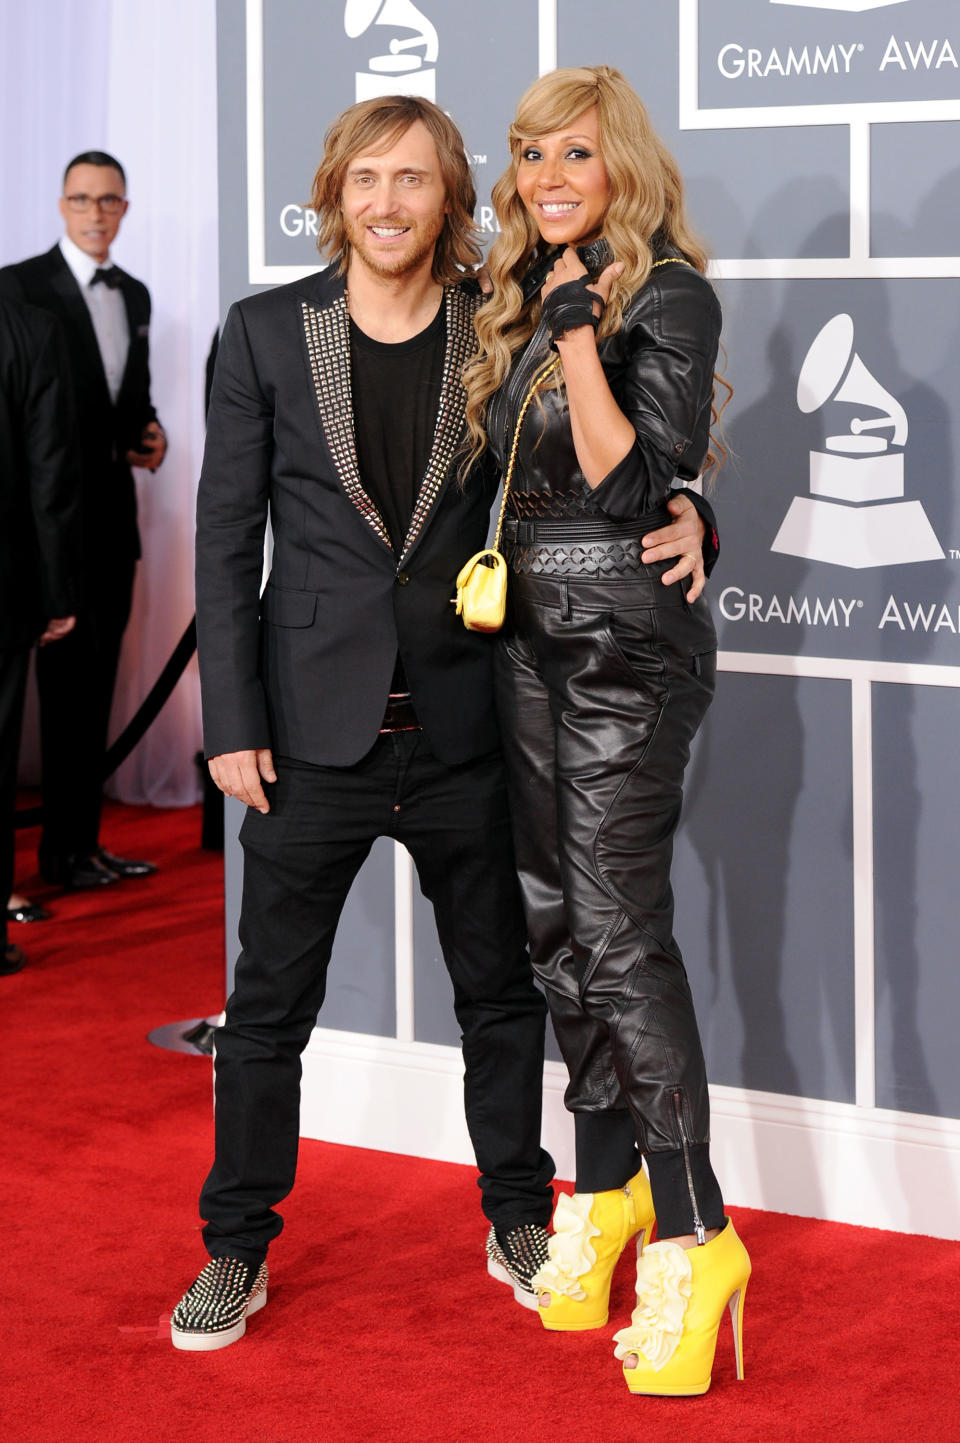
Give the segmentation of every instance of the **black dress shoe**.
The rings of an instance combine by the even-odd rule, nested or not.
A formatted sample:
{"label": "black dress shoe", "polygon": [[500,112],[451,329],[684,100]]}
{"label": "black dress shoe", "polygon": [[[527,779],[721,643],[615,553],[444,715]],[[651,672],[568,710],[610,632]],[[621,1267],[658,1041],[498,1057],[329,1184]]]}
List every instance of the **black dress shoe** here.
{"label": "black dress shoe", "polygon": [[100,847],[92,859],[108,869],[120,879],[143,877],[150,875],[158,870],[156,865],[148,861],[118,857]]}
{"label": "black dress shoe", "polygon": [[0,975],[12,975],[20,971],[26,963],[26,957],[20,948],[14,944],[5,944],[3,959],[0,963]]}
{"label": "black dress shoe", "polygon": [[81,890],[109,884],[117,879],[115,875],[99,864],[93,856],[88,855],[56,853],[40,851],[38,855],[38,868],[41,876],[48,882],[68,890]]}
{"label": "black dress shoe", "polygon": [[50,919],[52,915],[50,911],[41,904],[33,903],[27,901],[18,906],[9,906],[5,909],[8,923],[12,922],[23,923],[37,922]]}
{"label": "black dress shoe", "polygon": [[97,856],[69,858],[47,869],[42,868],[42,874],[50,881],[57,883],[68,891],[87,890],[113,884],[118,880],[118,875],[102,863]]}

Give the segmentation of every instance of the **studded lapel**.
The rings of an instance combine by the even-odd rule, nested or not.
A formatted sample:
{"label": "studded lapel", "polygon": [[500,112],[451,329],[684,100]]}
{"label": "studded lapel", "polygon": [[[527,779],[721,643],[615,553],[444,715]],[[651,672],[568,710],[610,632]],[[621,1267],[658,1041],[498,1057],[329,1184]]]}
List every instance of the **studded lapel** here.
{"label": "studded lapel", "polygon": [[378,538],[393,553],[393,548],[387,527],[376,505],[363,488],[359,473],[355,445],[351,381],[349,323],[346,295],[342,293],[329,307],[317,308],[301,300],[301,310],[312,377],[326,440],[346,495]]}
{"label": "studded lapel", "polygon": [[[392,553],[389,531],[375,503],[362,486],[356,455],[351,381],[349,323],[346,295],[341,293],[329,306],[317,307],[301,299],[301,311],[312,378],[325,437],[347,497],[378,538]],[[420,487],[398,565],[404,565],[419,540],[445,482],[462,433],[466,397],[460,379],[463,367],[475,345],[472,321],[477,302],[460,287],[448,287],[445,296],[447,337],[439,407],[429,462]]]}
{"label": "studded lapel", "polygon": [[399,564],[404,566],[415,548],[448,477],[453,459],[462,437],[466,396],[461,380],[464,365],[475,349],[476,340],[472,322],[478,301],[466,294],[461,286],[447,288],[445,295],[447,337],[439,406],[430,458],[418,494]]}

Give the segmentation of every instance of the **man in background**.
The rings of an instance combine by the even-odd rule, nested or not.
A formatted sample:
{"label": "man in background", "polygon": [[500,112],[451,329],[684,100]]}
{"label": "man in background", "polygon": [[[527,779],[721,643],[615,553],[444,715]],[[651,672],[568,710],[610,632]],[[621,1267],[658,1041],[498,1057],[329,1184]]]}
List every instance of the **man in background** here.
{"label": "man in background", "polygon": [[40,702],[44,821],[38,860],[43,877],[71,889],[92,888],[153,872],[153,864],[114,856],[99,845],[103,760],[122,638],[130,613],[135,567],[140,554],[133,466],[155,471],[163,460],[167,442],[151,402],[148,351],[150,297],[145,285],[111,263],[110,250],[128,207],[124,170],[118,161],[102,151],[85,151],[66,167],[59,207],[66,233],[50,251],[0,270],[0,295],[42,308],[56,316],[64,336],[77,439],[81,487],[83,609],[64,643],[38,653],[37,677]]}
{"label": "man in background", "polygon": [[[12,886],[14,851],[13,815],[18,754],[30,646],[62,642],[73,631],[79,604],[80,542],[80,499],[69,373],[57,321],[44,311],[0,301],[0,897],[5,903]],[[18,972],[26,960],[20,948],[8,943],[6,907],[0,920],[0,976]]]}

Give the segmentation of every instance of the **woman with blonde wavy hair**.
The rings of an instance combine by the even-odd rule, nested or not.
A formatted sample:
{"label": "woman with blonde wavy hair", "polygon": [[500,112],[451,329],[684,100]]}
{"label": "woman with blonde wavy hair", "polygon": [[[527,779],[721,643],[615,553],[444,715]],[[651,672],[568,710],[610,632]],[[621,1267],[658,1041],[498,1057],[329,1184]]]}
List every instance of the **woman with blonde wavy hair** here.
{"label": "woman with blonde wavy hair", "polygon": [[[621,1251],[637,1238],[637,1306],[615,1349],[631,1392],[674,1395],[702,1393],[709,1388],[719,1322],[729,1302],[741,1378],[742,1307],[751,1263],[728,1217],[710,1160],[707,1079],[692,998],[674,931],[670,866],[689,748],[714,691],[716,638],[707,604],[682,580],[663,586],[665,565],[644,551],[644,538],[670,520],[670,495],[716,463],[710,442],[721,318],[702,248],[687,224],[681,175],[621,73],[604,66],[554,71],[531,85],[509,132],[511,162],[492,192],[501,230],[487,258],[494,292],[476,317],[480,351],[465,373],[473,455],[489,449],[510,477],[505,547],[510,567],[508,622],[497,646],[497,693],[533,965],[544,987],[570,1079],[565,1102],[575,1119],[577,1190],[558,1199],[549,1259],[536,1276],[542,1324],[551,1331],[596,1328],[607,1323],[611,1275]],[[645,1247],[656,1220],[658,1241]]]}

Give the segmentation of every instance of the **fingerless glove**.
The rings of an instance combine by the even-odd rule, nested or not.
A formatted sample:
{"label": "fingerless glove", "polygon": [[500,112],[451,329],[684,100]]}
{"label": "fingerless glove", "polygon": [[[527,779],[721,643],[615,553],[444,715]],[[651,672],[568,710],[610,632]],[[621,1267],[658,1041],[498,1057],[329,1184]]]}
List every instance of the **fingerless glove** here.
{"label": "fingerless glove", "polygon": [[[547,294],[542,303],[542,314],[549,330],[552,349],[556,350],[556,343],[569,330],[590,324],[596,332],[604,307],[602,299],[594,292],[588,289],[589,277],[585,275],[556,287]],[[595,314],[594,302],[600,302],[600,315]]]}

